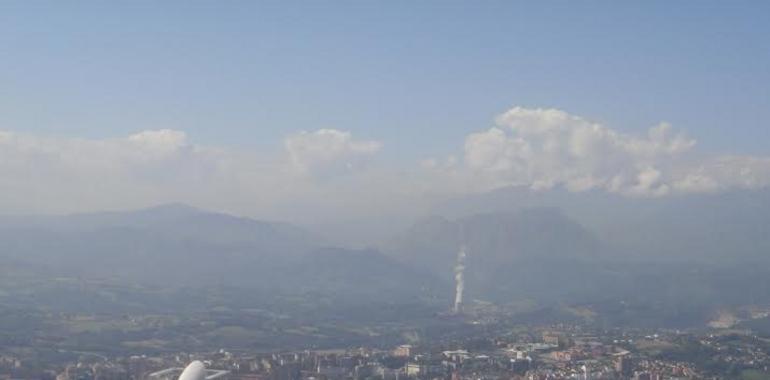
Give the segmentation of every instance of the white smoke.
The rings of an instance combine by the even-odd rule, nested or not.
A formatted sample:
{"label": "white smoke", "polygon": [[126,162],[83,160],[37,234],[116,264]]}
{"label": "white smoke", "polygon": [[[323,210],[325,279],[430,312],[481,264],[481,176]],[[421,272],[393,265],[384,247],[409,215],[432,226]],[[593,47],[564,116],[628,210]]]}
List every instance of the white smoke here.
{"label": "white smoke", "polygon": [[462,246],[458,252],[457,261],[454,270],[455,273],[456,289],[454,307],[453,309],[454,313],[459,313],[462,305],[463,300],[464,286],[464,281],[465,259],[467,255],[465,246]]}

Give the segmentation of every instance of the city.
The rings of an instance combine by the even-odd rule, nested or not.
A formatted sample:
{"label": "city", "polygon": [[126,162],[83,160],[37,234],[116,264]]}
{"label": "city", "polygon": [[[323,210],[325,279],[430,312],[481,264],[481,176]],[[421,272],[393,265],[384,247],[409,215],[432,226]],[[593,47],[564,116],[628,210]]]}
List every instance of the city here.
{"label": "city", "polygon": [[214,374],[210,377],[234,380],[393,379],[614,379],[652,380],[665,379],[762,379],[770,376],[770,337],[761,337],[744,330],[715,330],[701,333],[664,330],[619,329],[602,331],[571,325],[560,324],[540,327],[518,327],[503,335],[470,338],[459,341],[422,342],[387,348],[363,347],[333,349],[268,352],[229,351],[225,349],[211,352],[184,352],[109,358],[83,352],[76,361],[28,366],[22,354],[0,356],[0,379],[32,378],[66,380],[176,379],[187,364],[199,360]]}

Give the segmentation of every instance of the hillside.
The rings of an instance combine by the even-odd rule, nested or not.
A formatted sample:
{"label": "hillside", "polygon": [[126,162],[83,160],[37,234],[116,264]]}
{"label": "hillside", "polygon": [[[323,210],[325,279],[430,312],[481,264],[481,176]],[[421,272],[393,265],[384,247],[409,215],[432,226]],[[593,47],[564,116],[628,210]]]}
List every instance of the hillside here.
{"label": "hillside", "polygon": [[0,262],[46,277],[55,276],[110,280],[131,284],[149,284],[177,287],[197,287],[217,285],[293,293],[316,292],[322,294],[398,294],[408,293],[422,286],[425,276],[375,251],[360,252],[333,248],[307,231],[288,224],[267,222],[206,211],[183,205],[174,204],[133,211],[37,217],[5,217],[0,222]]}

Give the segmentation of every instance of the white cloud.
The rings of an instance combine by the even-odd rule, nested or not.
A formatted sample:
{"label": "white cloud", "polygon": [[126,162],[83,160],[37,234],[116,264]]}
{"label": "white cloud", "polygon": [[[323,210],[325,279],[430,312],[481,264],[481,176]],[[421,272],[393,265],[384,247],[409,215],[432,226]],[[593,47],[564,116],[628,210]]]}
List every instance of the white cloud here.
{"label": "white cloud", "polygon": [[630,196],[658,196],[721,191],[734,188],[755,189],[770,186],[770,157],[738,156],[712,156],[696,153],[695,142],[664,122],[639,135],[623,133],[584,118],[553,109],[514,108],[499,116],[495,127],[467,135],[462,151],[445,159],[430,158],[415,163],[413,167],[392,167],[372,159],[383,147],[380,142],[353,137],[352,133],[331,129],[295,133],[284,138],[282,154],[269,154],[196,144],[183,132],[171,130],[145,131],[119,138],[95,139],[57,137],[0,131],[0,213],[61,212],[138,207],[179,200],[203,207],[268,218],[289,218],[293,220],[366,217],[385,213],[411,215],[446,197],[489,190],[506,185],[523,185],[540,190],[561,186],[572,191],[600,190]]}
{"label": "white cloud", "polygon": [[338,173],[342,171],[351,170],[363,163],[364,159],[379,151],[382,145],[378,141],[355,140],[349,132],[332,129],[322,129],[312,132],[303,131],[285,138],[284,144],[294,166],[300,171],[318,174]]}
{"label": "white cloud", "polygon": [[672,190],[669,168],[694,149],[695,141],[680,133],[674,133],[670,125],[663,123],[651,128],[645,137],[621,133],[597,123],[554,109],[531,109],[515,107],[496,118],[497,126],[485,131],[471,134],[466,138],[464,148],[466,167],[477,177],[481,177],[489,187],[493,187],[513,184],[530,186],[534,189],[545,189],[560,185],[575,191],[598,189],[629,195],[646,196],[659,196],[669,194]]}
{"label": "white cloud", "polygon": [[705,158],[696,164],[674,182],[674,187],[684,192],[711,192],[734,188],[749,189],[758,189],[770,186],[770,157],[725,155]]}
{"label": "white cloud", "polygon": [[167,130],[141,132],[124,138],[98,139],[67,138],[8,132],[0,133],[0,181],[2,196],[0,202],[0,210],[51,212],[144,205],[153,202],[170,200],[179,195],[187,187],[196,183],[203,171],[209,171],[206,176],[214,175],[212,168],[218,160],[214,150],[189,145],[183,132]]}
{"label": "white cloud", "polygon": [[155,157],[162,157],[174,153],[188,144],[185,132],[166,129],[160,130],[153,130],[141,132],[128,136],[127,141],[134,145],[140,151]]}
{"label": "white cloud", "polygon": [[[380,149],[379,142],[355,140],[350,133],[327,129],[300,133],[287,137],[285,153],[274,155],[190,143],[185,132],[165,129],[144,131],[120,138],[94,139],[60,137],[0,131],[0,213],[59,212],[141,207],[164,202],[181,201],[204,207],[276,218],[283,217],[274,210],[285,210],[296,202],[310,204],[322,199],[330,201],[344,190],[349,197],[361,188],[356,178],[364,172],[352,170]],[[338,170],[354,175],[334,176]],[[324,175],[324,181],[317,181],[319,173]]]}

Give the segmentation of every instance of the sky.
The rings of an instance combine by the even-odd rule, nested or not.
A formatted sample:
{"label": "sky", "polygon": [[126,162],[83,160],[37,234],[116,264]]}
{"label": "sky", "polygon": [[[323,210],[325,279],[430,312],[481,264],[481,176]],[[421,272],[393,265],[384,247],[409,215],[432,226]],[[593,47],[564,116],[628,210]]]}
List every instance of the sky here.
{"label": "sky", "polygon": [[759,1],[535,2],[501,1],[277,2],[151,1],[110,2],[0,1],[0,193],[0,213],[41,213],[136,207],[173,200],[259,217],[296,220],[303,213],[328,216],[343,208],[356,208],[363,214],[426,205],[426,200],[516,184],[544,190],[560,185],[574,191],[598,189],[630,196],[663,196],[735,188],[761,188],[770,182],[770,47],[770,3]]}

